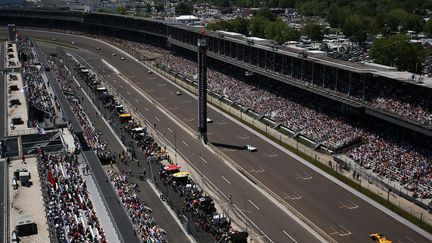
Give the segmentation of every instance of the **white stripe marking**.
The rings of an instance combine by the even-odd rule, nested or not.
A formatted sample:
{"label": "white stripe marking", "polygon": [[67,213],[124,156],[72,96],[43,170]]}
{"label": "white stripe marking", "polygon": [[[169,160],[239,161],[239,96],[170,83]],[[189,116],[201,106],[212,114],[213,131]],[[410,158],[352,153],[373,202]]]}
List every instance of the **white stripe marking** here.
{"label": "white stripe marking", "polygon": [[293,242],[297,243],[297,241],[290,235],[284,230],[283,229],[283,233],[290,238]]}
{"label": "white stripe marking", "polygon": [[139,100],[135,98],[135,100],[138,104],[139,102]]}
{"label": "white stripe marking", "polygon": [[260,210],[260,208],[250,200],[247,200],[258,210]]}
{"label": "white stripe marking", "polygon": [[182,141],[182,142],[186,147],[190,147],[189,146],[186,142]]}
{"label": "white stripe marking", "polygon": [[147,111],[148,111],[150,110],[146,107],[143,108]]}
{"label": "white stripe marking", "polygon": [[209,163],[204,159],[205,158],[200,157],[203,162],[207,164]]}
{"label": "white stripe marking", "polygon": [[167,128],[170,132],[174,134],[174,132],[169,128]]}
{"label": "white stripe marking", "polygon": [[228,184],[230,184],[232,183],[223,176],[220,177],[225,180]]}
{"label": "white stripe marking", "polygon": [[155,118],[157,121],[161,121],[160,120],[156,115]]}

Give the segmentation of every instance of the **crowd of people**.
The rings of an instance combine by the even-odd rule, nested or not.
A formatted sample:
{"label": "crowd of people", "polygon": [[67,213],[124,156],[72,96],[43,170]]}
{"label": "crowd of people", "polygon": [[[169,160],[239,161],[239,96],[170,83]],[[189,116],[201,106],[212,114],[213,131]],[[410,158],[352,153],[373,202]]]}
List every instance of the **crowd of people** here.
{"label": "crowd of people", "polygon": [[[337,149],[353,143],[363,141],[360,146],[348,150],[347,155],[356,162],[367,168],[372,169],[380,175],[399,182],[406,189],[412,191],[413,196],[424,198],[432,198],[432,187],[430,183],[432,176],[432,155],[427,148],[431,146],[426,144],[424,148],[418,148],[399,138],[397,131],[378,133],[386,128],[376,129],[367,129],[374,124],[358,124],[354,121],[350,121],[342,112],[332,111],[330,104],[316,96],[305,94],[297,90],[292,90],[282,85],[278,87],[268,87],[252,82],[253,77],[246,77],[241,80],[209,68],[208,73],[209,87],[212,91],[250,108],[260,114],[265,115],[293,130],[331,149]],[[172,72],[188,78],[194,81],[197,65],[188,59],[172,55],[166,55],[155,62],[162,67]]]}
{"label": "crowd of people", "polygon": [[17,44],[17,48],[19,53],[20,59],[26,62],[33,60],[34,60],[35,56],[33,50],[33,46],[31,42],[28,38],[22,36],[18,36],[16,44]]}
{"label": "crowd of people", "polygon": [[166,232],[158,226],[154,219],[150,214],[152,210],[146,206],[144,201],[141,200],[137,195],[139,191],[138,186],[129,182],[128,174],[124,172],[115,172],[108,170],[107,173],[109,178],[119,197],[121,202],[133,224],[137,230],[140,237],[144,242],[160,242],[158,243],[168,242],[166,238]]}
{"label": "crowd of people", "polygon": [[[93,122],[89,119],[82,106],[81,105],[81,100],[72,93],[71,94],[72,89],[71,85],[72,79],[65,68],[64,65],[59,62],[59,58],[51,56],[46,56],[51,69],[51,71],[59,84],[61,88],[65,93],[71,108],[74,114],[81,126],[83,131],[83,135],[86,142],[89,147],[95,150],[98,156],[102,160],[108,160],[113,159],[113,155],[109,149],[107,143],[101,139],[99,132],[97,132]],[[76,137],[74,141],[77,141]]]}
{"label": "crowd of people", "polygon": [[425,142],[429,144],[424,148],[416,147],[407,142],[399,142],[396,137],[391,135],[397,134],[397,130],[381,127],[375,131],[366,131],[364,137],[365,143],[348,151],[347,154],[352,160],[366,168],[372,170],[381,176],[387,178],[392,181],[397,181],[406,189],[412,192],[412,196],[416,198],[432,198],[432,165],[431,161],[432,155],[432,151],[430,148],[430,141]]}
{"label": "crowd of people", "polygon": [[[290,89],[284,86],[276,87],[269,87],[255,83],[249,82],[253,77],[245,77],[245,80],[240,80],[209,68],[208,73],[208,86],[211,91],[214,92],[253,110],[261,115],[264,115],[287,127],[296,133],[300,133],[313,140],[318,143],[322,143],[332,149],[337,149],[346,145],[358,139],[362,136],[362,131],[358,128],[347,123],[344,117],[338,114],[330,113],[321,105],[314,105],[326,102],[310,95],[305,100],[305,95],[295,90]],[[156,63],[165,68],[175,73],[178,73],[193,80],[196,74],[197,64],[184,58],[166,54],[163,58],[159,58]]]}
{"label": "crowd of people", "polygon": [[[336,150],[360,141],[359,145],[349,149],[346,153],[351,159],[365,167],[372,169],[381,175],[398,182],[407,189],[412,191],[414,196],[425,198],[431,198],[432,187],[430,183],[432,158],[430,145],[426,144],[420,146],[409,141],[404,141],[398,131],[382,128],[376,128],[377,124],[354,120],[340,112],[330,108],[331,104],[325,100],[288,87],[284,85],[266,85],[266,81],[260,80],[252,76],[226,74],[213,69],[208,69],[208,78],[210,90],[272,119],[284,125],[296,133],[300,133],[310,139],[331,149]],[[432,126],[432,100],[429,89],[418,87],[414,88],[410,85],[405,85],[389,80],[375,80],[364,83],[353,82],[349,84],[341,79],[338,83],[317,84],[307,80],[306,76],[304,81],[346,95],[348,90],[349,97],[357,101],[364,102],[371,106],[427,126]],[[150,45],[105,36],[85,34],[92,37],[100,38],[124,49],[141,49],[163,54],[156,61],[157,65],[169,71],[192,80],[196,80],[197,63],[178,55]]]}
{"label": "crowd of people", "polygon": [[[139,199],[137,195],[139,191],[138,186],[129,182],[127,174],[122,172],[116,173],[108,170],[107,174],[116,191],[119,198],[132,222],[137,230],[139,235],[143,242],[167,242],[166,236],[166,232],[160,228],[150,214],[151,210],[146,206],[144,201]],[[82,106],[79,99],[72,94],[68,94],[68,100],[75,115],[78,119],[83,129],[84,139],[91,148],[96,150],[98,155],[101,160],[108,158],[115,161],[115,157],[111,152],[106,142],[100,136],[97,132]],[[118,110],[118,107],[124,107],[114,99],[107,91],[99,92],[97,88],[103,85],[96,77],[89,72],[82,72],[83,69],[77,67],[72,71],[79,75],[79,79],[91,87],[97,98],[101,100],[105,107],[111,109],[112,112],[123,113],[128,111],[124,109]],[[59,56],[51,56],[48,60],[56,77],[61,78],[58,80],[63,90],[73,91],[69,86],[70,79],[66,73],[65,67],[60,61]],[[150,156],[154,154],[159,148],[147,132],[136,141],[141,141],[142,149]],[[131,121],[122,125],[126,129],[126,125],[134,124],[137,126],[140,124]]]}
{"label": "crowd of people", "polygon": [[407,119],[415,121],[432,129],[432,101],[430,88],[420,87],[414,88],[411,86],[406,87],[406,85],[396,84],[390,80],[372,83],[367,86],[367,90],[365,94],[365,98],[367,103],[376,108],[381,109],[387,112],[392,113]]}
{"label": "crowd of people", "polygon": [[43,149],[39,149],[38,158],[39,173],[45,182],[44,187],[47,197],[46,205],[47,207],[47,217],[49,221],[54,227],[56,238],[59,242],[98,242],[102,243],[106,242],[105,234],[101,226],[97,217],[88,193],[86,184],[79,172],[80,166],[75,156],[68,154],[64,155],[60,155],[44,153]]}
{"label": "crowd of people", "polygon": [[33,65],[28,61],[32,60],[35,56],[31,42],[31,41],[25,38],[18,38],[17,45],[19,54],[20,54],[22,65],[22,73],[24,84],[23,91],[26,95],[30,105],[36,108],[41,111],[45,112],[46,116],[52,118],[56,117],[56,107],[58,110],[58,103],[49,91],[47,87],[49,84],[44,81],[42,77],[42,70],[40,65]]}

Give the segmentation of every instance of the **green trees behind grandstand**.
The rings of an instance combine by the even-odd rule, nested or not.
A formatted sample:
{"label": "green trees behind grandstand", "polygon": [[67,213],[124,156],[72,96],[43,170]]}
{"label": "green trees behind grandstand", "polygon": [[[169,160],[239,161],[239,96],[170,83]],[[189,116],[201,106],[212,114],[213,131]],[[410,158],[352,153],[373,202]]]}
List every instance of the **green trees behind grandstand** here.
{"label": "green trees behind grandstand", "polygon": [[[366,34],[378,34],[391,35],[409,30],[420,31],[424,30],[425,21],[422,18],[428,10],[432,10],[432,0],[267,0],[263,1],[249,0],[234,0],[229,2],[222,0],[214,0],[212,3],[218,6],[259,7],[263,7],[272,8],[276,7],[285,8],[297,8],[300,14],[308,16],[320,16],[326,18],[332,27],[347,30],[348,36],[360,42],[364,41]],[[362,28],[349,28],[353,22],[358,27],[360,23]],[[432,37],[432,28],[430,27],[425,30]]]}
{"label": "green trees behind grandstand", "polygon": [[235,32],[243,34],[247,36],[254,36],[269,39],[274,41],[278,43],[278,44],[282,44],[290,40],[297,40],[300,36],[300,32],[297,30],[289,26],[279,18],[267,9],[263,9],[254,14],[256,15],[250,18],[251,19],[238,18],[228,21],[223,20],[216,22],[210,23],[207,25],[207,29],[212,30],[221,30]]}

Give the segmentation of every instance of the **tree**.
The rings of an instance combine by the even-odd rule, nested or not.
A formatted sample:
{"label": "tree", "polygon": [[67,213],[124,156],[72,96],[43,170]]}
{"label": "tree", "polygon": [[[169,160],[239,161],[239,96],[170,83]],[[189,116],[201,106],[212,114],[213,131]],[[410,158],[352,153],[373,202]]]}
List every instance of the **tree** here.
{"label": "tree", "polygon": [[376,63],[393,66],[395,66],[400,70],[404,70],[412,72],[417,72],[422,69],[421,65],[425,56],[424,51],[421,45],[417,44],[413,44],[409,42],[409,37],[403,34],[399,34],[388,38],[384,38],[375,40],[370,50],[370,56],[374,59]]}
{"label": "tree", "polygon": [[286,23],[281,20],[277,20],[279,21],[271,22],[266,25],[266,26],[264,30],[265,38],[268,39],[272,40],[279,44],[283,44],[287,41],[292,40],[296,40],[300,37],[300,33],[296,30],[293,28],[289,27]]}
{"label": "tree", "polygon": [[163,12],[164,10],[164,4],[160,3],[161,4],[157,4],[155,7],[157,12]]}
{"label": "tree", "polygon": [[214,31],[216,30],[231,31],[231,27],[229,22],[224,20],[222,20],[220,21],[208,23],[206,27],[208,30],[212,30]]}
{"label": "tree", "polygon": [[343,27],[343,33],[354,41],[358,43],[362,43],[366,40],[367,36],[367,31],[369,24],[369,20],[367,17],[359,15],[352,15],[346,19],[345,23]]}
{"label": "tree", "polygon": [[152,7],[150,3],[146,3],[145,8],[147,13],[151,13],[152,9]]}
{"label": "tree", "polygon": [[228,0],[214,0],[213,4],[216,6],[223,7],[229,7],[230,3],[230,1]]}
{"label": "tree", "polygon": [[275,21],[277,18],[277,16],[271,12],[268,8],[262,8],[264,9],[260,9],[255,15],[255,17],[261,17],[265,18],[270,21]]}
{"label": "tree", "polygon": [[432,18],[430,18],[425,24],[423,28],[423,29],[426,33],[429,36],[427,37],[432,37]]}
{"label": "tree", "polygon": [[423,19],[418,15],[414,14],[408,14],[405,20],[405,25],[404,23],[405,30],[412,30],[418,32],[422,30],[424,23]]}
{"label": "tree", "polygon": [[385,34],[389,34],[394,33],[399,31],[399,26],[404,27],[408,15],[406,11],[402,9],[394,9],[387,13],[384,17],[382,25]]}
{"label": "tree", "polygon": [[229,22],[230,26],[230,30],[234,32],[243,34],[244,35],[248,35],[248,28],[249,22],[247,19],[238,17]]}
{"label": "tree", "polygon": [[124,15],[128,14],[127,13],[127,8],[123,6],[120,6],[116,8],[116,13]]}
{"label": "tree", "polygon": [[97,12],[104,13],[113,13],[113,11],[109,9],[108,9],[101,8],[97,10]]}
{"label": "tree", "polygon": [[192,14],[193,10],[193,6],[190,4],[184,2],[180,2],[182,3],[177,4],[175,8],[175,14],[178,15],[188,15]]}
{"label": "tree", "polygon": [[251,18],[249,26],[249,33],[253,36],[265,38],[265,33],[264,31],[266,26],[272,22],[268,20],[268,19],[262,16],[256,16],[258,17]]}
{"label": "tree", "polygon": [[299,11],[302,14],[308,16],[324,16],[327,11],[328,7],[328,2],[324,0],[310,0],[308,1],[304,1],[300,3],[297,4],[296,7]]}
{"label": "tree", "polygon": [[301,30],[301,32],[302,34],[307,36],[313,41],[321,41],[323,38],[323,29],[321,25],[313,23],[314,22],[309,21],[305,23]]}

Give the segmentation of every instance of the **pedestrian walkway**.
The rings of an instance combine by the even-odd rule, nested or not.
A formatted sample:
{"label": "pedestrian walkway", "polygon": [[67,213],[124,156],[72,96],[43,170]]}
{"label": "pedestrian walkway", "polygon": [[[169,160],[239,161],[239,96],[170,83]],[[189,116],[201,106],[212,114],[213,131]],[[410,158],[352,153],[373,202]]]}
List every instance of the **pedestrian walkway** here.
{"label": "pedestrian walkway", "polygon": [[[81,175],[86,182],[87,187],[90,197],[99,220],[105,233],[106,238],[108,242],[112,243],[116,242],[120,242],[120,240],[114,225],[107,209],[100,194],[91,172],[89,174],[85,173],[81,170],[80,171]],[[82,156],[83,155],[78,155],[78,161],[84,166],[86,165]]]}

